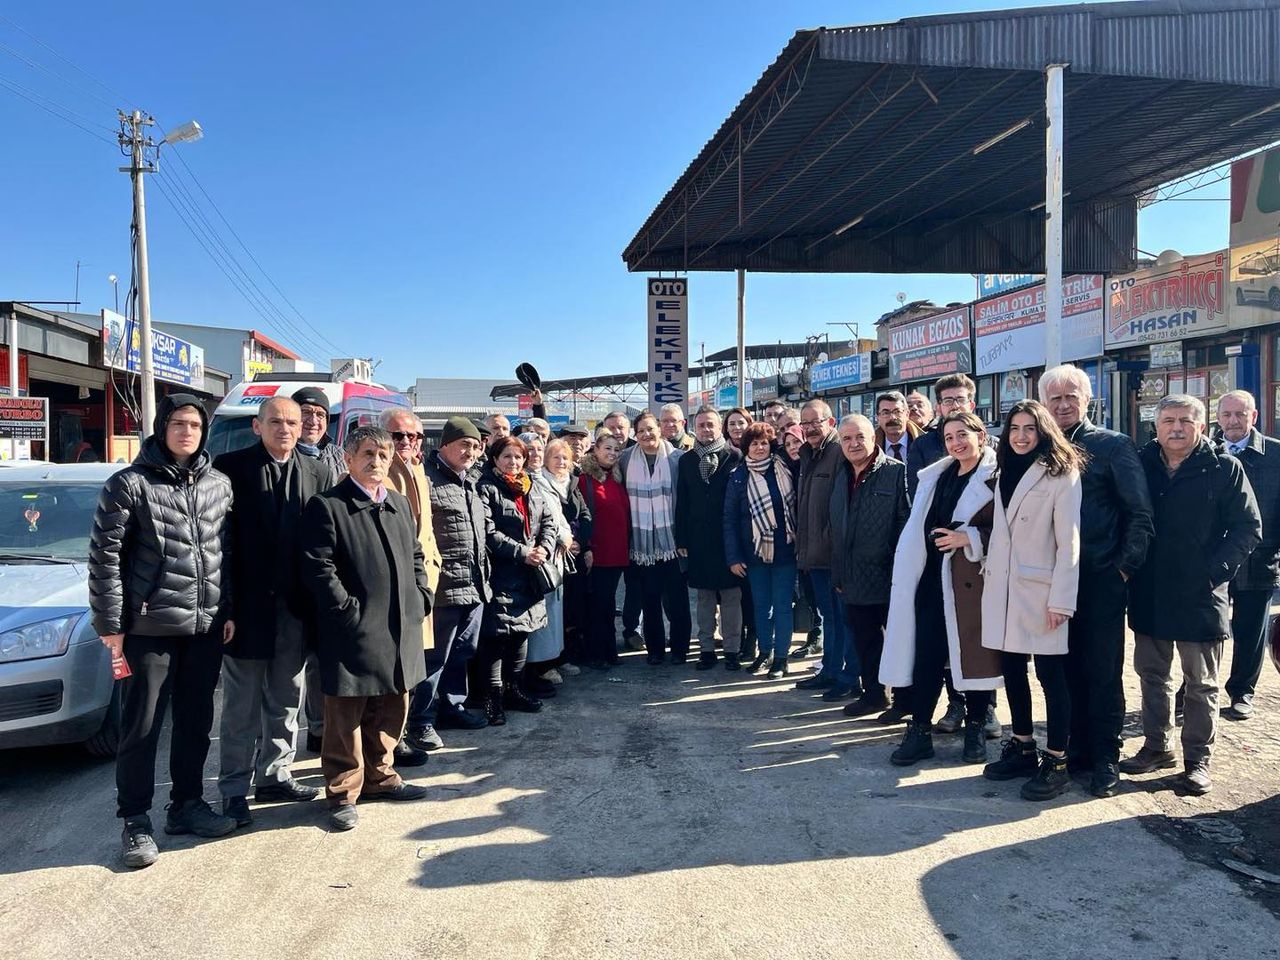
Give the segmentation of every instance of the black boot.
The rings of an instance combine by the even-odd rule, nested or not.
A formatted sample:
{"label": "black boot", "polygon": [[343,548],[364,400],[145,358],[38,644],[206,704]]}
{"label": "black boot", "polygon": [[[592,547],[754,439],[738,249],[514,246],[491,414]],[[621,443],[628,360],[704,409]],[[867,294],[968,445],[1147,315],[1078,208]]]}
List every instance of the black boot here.
{"label": "black boot", "polygon": [[531,697],[522,690],[517,683],[508,683],[505,689],[503,700],[505,706],[511,709],[531,713],[541,711],[543,704],[541,700]]}
{"label": "black boot", "polygon": [[696,666],[696,670],[708,670],[713,668],[716,664],[718,660],[717,654],[713,652],[702,653]]}
{"label": "black boot", "polygon": [[931,725],[913,720],[908,722],[906,733],[899,747],[891,754],[890,761],[895,766],[909,766],[934,756]]}
{"label": "black boot", "polygon": [[1036,772],[1038,762],[1035,739],[1024,741],[1011,737],[1003,742],[1000,759],[985,766],[983,773],[984,777],[991,780],[1001,781],[1031,776]]}
{"label": "black boot", "polygon": [[964,761],[972,763],[985,763],[987,759],[986,740],[983,720],[966,720],[964,727],[964,743],[962,755]]}
{"label": "black boot", "polygon": [[724,658],[726,671],[738,671],[741,669],[740,656],[738,653],[725,653]]}
{"label": "black boot", "polygon": [[500,688],[493,688],[485,699],[484,706],[485,715],[490,726],[498,726],[505,725],[507,721],[503,701],[503,694]]}
{"label": "black boot", "polygon": [[770,664],[768,676],[769,679],[779,679],[787,675],[788,670],[787,665],[787,658],[774,658]]}
{"label": "black boot", "polygon": [[763,669],[770,659],[770,654],[763,650],[758,652],[747,669],[751,673],[757,673]]}
{"label": "black boot", "polygon": [[1035,801],[1049,800],[1062,794],[1069,788],[1071,781],[1065,757],[1058,757],[1042,752],[1040,765],[1035,775],[1022,786],[1021,794],[1024,799]]}

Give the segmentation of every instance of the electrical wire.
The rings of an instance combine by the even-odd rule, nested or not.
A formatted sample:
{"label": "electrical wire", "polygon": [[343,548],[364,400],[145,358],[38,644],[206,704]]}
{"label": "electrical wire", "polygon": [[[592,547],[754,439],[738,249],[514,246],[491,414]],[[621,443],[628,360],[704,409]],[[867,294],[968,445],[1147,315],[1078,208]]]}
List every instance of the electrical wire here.
{"label": "electrical wire", "polygon": [[[14,29],[67,64],[83,76],[112,96],[116,102],[111,102],[88,90],[81,91],[111,109],[116,109],[120,103],[131,103],[130,99],[117,92],[83,69],[79,65],[2,13],[0,13],[0,20],[6,23]],[[0,44],[16,56],[74,88],[81,89],[71,81],[42,65],[34,63],[5,45]]]}
{"label": "electrical wire", "polygon": [[[111,144],[117,142],[74,118],[88,119],[73,111],[4,77],[0,77],[0,86],[36,107],[98,139]],[[99,130],[110,130],[111,128],[95,124]]]}

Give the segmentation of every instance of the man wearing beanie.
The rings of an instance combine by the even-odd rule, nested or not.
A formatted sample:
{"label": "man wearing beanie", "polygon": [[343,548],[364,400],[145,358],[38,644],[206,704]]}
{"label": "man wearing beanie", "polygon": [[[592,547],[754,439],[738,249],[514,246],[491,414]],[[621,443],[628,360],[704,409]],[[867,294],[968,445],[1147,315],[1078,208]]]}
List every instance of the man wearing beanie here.
{"label": "man wearing beanie", "polygon": [[467,664],[476,651],[484,603],[489,599],[489,569],[485,538],[486,508],[477,491],[473,468],[482,454],[482,437],[474,422],[462,417],[451,417],[443,427],[440,446],[427,456],[422,467],[429,483],[432,524],[441,564],[433,614],[434,648],[427,651],[426,679],[417,686],[411,699],[405,737],[411,743],[437,742],[436,728],[474,729],[487,725],[484,716],[463,707],[467,694]]}
{"label": "man wearing beanie", "polygon": [[291,398],[299,405],[302,413],[302,429],[296,448],[299,454],[319,460],[329,471],[330,485],[335,485],[347,472],[341,447],[331,438],[327,430],[329,423],[329,400],[324,391],[317,387],[305,387],[293,393]]}

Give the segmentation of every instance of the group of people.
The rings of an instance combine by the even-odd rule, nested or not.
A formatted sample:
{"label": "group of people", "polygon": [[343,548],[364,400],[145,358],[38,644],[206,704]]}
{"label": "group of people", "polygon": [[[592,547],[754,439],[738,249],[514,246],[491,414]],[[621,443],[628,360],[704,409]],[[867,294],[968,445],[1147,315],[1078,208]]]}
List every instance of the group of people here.
{"label": "group of people", "polygon": [[[933,732],[964,732],[963,757],[995,780],[1022,778],[1027,799],[1048,799],[1067,789],[1071,772],[1087,773],[1094,795],[1113,795],[1120,775],[1173,767],[1174,655],[1184,675],[1183,782],[1192,793],[1208,792],[1223,641],[1235,638],[1227,715],[1247,720],[1261,667],[1271,592],[1280,579],[1280,446],[1257,432],[1254,398],[1236,390],[1219,401],[1220,442],[1209,442],[1201,401],[1181,395],[1160,402],[1154,440],[1144,448],[1089,421],[1090,381],[1070,364],[1040,377],[1040,399],[1014,403],[994,440],[974,411],[974,382],[961,374],[935,384],[936,411],[923,393],[879,395],[874,422],[854,413],[837,422],[821,398],[796,410],[772,403],[757,422],[748,410],[697,409],[691,429],[677,404],[634,417],[611,413],[594,433],[572,423],[555,435],[540,415],[514,433],[507,417],[448,420],[435,449],[424,450],[422,421],[400,407],[332,442],[325,394],[312,388],[267,399],[254,419],[255,445],[210,460],[205,409],[192,395],[168,395],[136,461],[106,482],[91,532],[90,590],[95,628],[125,669],[116,780],[125,864],[145,867],[159,856],[151,815],[158,733],[172,702],[171,792],[164,832],[216,837],[253,822],[253,802],[311,802],[321,793],[292,775],[301,734],[321,762],[330,826],[352,829],[360,800],[419,800],[426,792],[399,774],[444,745],[439,731],[504,725],[508,711],[535,712],[581,669],[611,670],[622,648],[644,649],[648,664],[687,663],[696,629],[698,667],[786,676],[793,662],[820,655],[820,667],[796,684],[855,716],[908,726],[890,762],[907,766],[933,756]],[[1125,610],[1136,635],[1145,745],[1120,762]],[[221,675],[220,812],[204,801],[202,780]],[[1028,668],[1032,660],[1046,702],[1047,742],[1036,749]],[[993,697],[1004,686],[1013,726],[997,760],[988,763],[986,741],[1002,736]],[[793,651],[797,609],[810,629]],[[934,723],[944,688],[949,704]]]}

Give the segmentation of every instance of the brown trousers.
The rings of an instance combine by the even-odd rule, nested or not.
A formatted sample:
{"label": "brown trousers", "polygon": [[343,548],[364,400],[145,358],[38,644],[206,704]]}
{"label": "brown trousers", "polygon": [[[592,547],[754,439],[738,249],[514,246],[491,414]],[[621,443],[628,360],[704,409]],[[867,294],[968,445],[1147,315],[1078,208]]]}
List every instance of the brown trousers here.
{"label": "brown trousers", "polygon": [[362,793],[373,794],[395,788],[402,780],[393,767],[394,749],[403,732],[408,708],[408,693],[366,697],[343,697],[324,695],[324,729],[321,753],[321,768],[326,781],[326,793],[330,806],[355,804]]}

